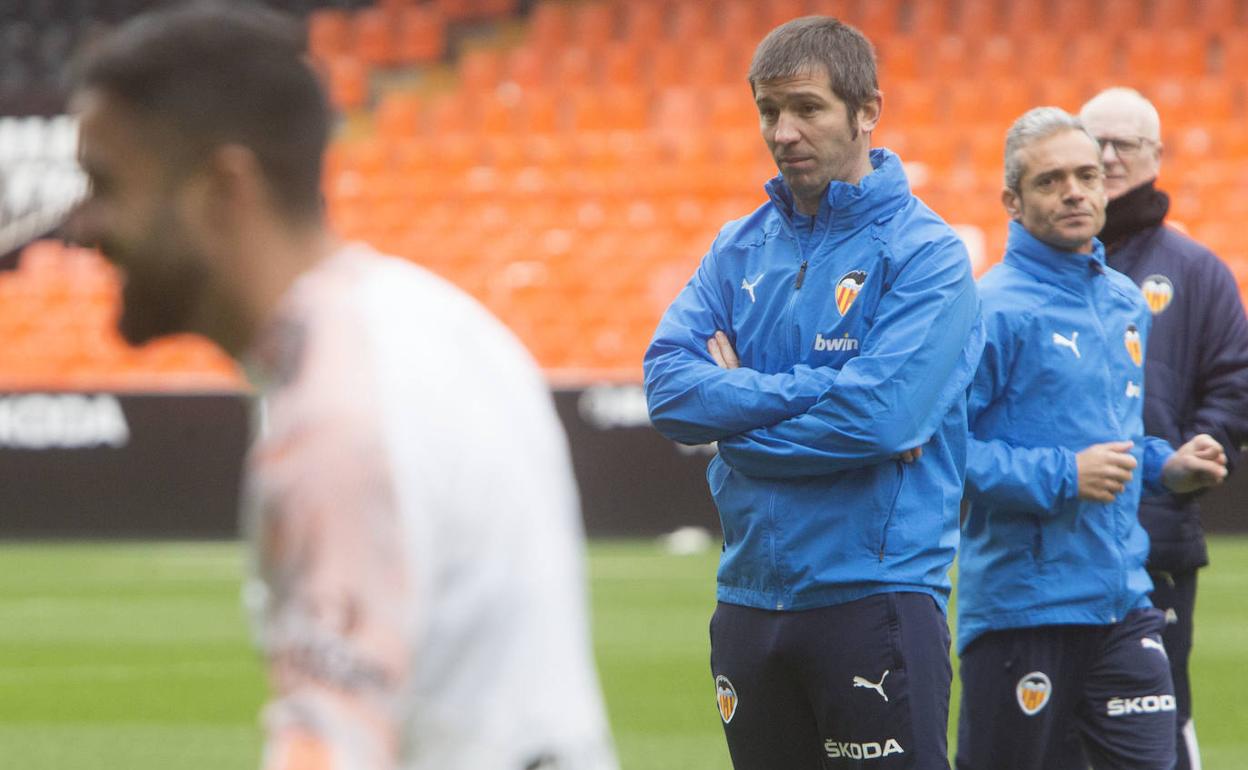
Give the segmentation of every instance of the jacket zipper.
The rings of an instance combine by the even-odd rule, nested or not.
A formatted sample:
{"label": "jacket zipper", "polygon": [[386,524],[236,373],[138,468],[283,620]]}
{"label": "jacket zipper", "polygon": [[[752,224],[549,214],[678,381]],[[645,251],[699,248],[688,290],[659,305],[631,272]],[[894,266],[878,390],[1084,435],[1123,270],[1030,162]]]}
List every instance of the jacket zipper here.
{"label": "jacket zipper", "polygon": [[[1118,546],[1115,553],[1120,581],[1117,600],[1125,594],[1127,577],[1124,568],[1123,549],[1121,545],[1125,530],[1117,505],[1110,503],[1114,509],[1110,522],[1110,529]],[[1091,313],[1100,334],[1100,341],[1105,351],[1111,351],[1111,342],[1099,313],[1100,305],[1099,300],[1103,284],[1094,279],[1089,284],[1091,299]],[[1108,388],[1106,392],[1113,393],[1114,373],[1111,357],[1104,358],[1104,369]],[[1117,410],[1111,402],[1107,406],[1116,434],[1121,435],[1121,424],[1118,418]],[[1114,601],[1111,613],[1111,622],[1117,622],[1123,613],[1119,612],[1118,601]]]}
{"label": "jacket zipper", "polygon": [[[799,268],[794,284],[794,293],[790,295],[785,307],[785,328],[792,328],[797,296],[796,291],[800,290],[804,280],[804,276],[808,266],[808,259],[804,253],[801,241],[792,225],[785,218],[781,217],[782,226],[793,240],[795,248],[801,260]],[[800,352],[800,333],[795,341],[792,335],[786,335],[791,343],[790,358],[796,362]]]}

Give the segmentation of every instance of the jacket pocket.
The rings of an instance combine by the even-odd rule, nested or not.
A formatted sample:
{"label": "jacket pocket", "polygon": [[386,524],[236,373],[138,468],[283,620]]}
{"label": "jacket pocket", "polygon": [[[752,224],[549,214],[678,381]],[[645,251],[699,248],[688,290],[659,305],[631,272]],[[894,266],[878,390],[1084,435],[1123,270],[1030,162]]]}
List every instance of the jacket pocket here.
{"label": "jacket pocket", "polygon": [[878,534],[876,552],[879,561],[883,561],[885,557],[889,531],[895,515],[898,502],[905,482],[906,472],[906,464],[900,460],[894,461],[895,469],[895,485],[888,501],[888,505],[884,512]]}

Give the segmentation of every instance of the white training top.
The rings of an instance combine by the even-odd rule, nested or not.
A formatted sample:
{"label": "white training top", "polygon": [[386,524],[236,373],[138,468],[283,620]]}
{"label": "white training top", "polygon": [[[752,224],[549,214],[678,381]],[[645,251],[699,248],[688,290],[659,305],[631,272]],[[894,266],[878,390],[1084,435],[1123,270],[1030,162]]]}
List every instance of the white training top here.
{"label": "white training top", "polygon": [[268,770],[612,770],[616,767],[589,640],[583,531],[567,445],[545,380],[523,347],[503,325],[463,292],[414,265],[351,244],[297,280],[256,349],[264,398],[262,433],[249,459],[248,532],[253,544],[253,576],[244,592],[271,675],[274,697],[265,710]]}

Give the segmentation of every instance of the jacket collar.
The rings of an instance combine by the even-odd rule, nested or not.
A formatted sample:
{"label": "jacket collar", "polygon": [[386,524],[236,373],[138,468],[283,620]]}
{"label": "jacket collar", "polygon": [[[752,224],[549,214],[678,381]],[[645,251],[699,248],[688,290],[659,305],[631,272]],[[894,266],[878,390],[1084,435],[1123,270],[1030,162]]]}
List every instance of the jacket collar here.
{"label": "jacket collar", "polygon": [[1004,261],[1042,281],[1082,294],[1089,288],[1091,279],[1104,274],[1106,268],[1104,246],[1099,240],[1093,238],[1093,250],[1089,255],[1056,248],[1034,237],[1018,222],[1012,220],[1009,224],[1009,231]]}
{"label": "jacket collar", "polygon": [[1169,198],[1166,193],[1155,188],[1155,179],[1146,182],[1109,202],[1106,208],[1106,222],[1098,237],[1105,244],[1107,252],[1112,254],[1131,237],[1147,229],[1154,228],[1163,222],[1169,210]]}
{"label": "jacket collar", "polygon": [[[871,149],[869,157],[874,171],[855,184],[833,180],[829,185],[816,216],[815,229],[847,229],[890,216],[910,198],[910,188],[901,162],[897,155],[884,148]],[[790,189],[780,174],[764,185],[768,195],[785,218],[793,222],[794,200]]]}

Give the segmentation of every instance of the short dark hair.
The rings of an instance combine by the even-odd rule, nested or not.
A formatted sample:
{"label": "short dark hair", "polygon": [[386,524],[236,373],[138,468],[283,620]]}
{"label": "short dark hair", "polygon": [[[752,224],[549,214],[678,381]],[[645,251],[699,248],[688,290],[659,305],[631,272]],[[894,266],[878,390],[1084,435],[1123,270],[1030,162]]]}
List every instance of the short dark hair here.
{"label": "short dark hair", "polygon": [[869,40],[855,28],[829,16],[806,16],[789,21],[773,29],[757,46],[750,67],[748,77],[752,90],[761,81],[788,78],[821,66],[826,70],[833,93],[846,105],[851,121],[861,107],[879,94],[875,52]]}
{"label": "short dark hair", "polygon": [[83,52],[72,73],[73,90],[99,90],[152,117],[186,161],[223,144],[240,144],[254,153],[280,208],[295,219],[320,216],[322,158],[329,136],[331,117],[323,88],[304,56],[304,28],[291,18],[258,4],[194,2],[139,14]]}

